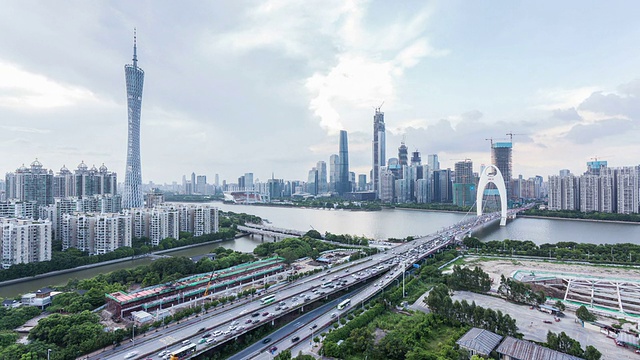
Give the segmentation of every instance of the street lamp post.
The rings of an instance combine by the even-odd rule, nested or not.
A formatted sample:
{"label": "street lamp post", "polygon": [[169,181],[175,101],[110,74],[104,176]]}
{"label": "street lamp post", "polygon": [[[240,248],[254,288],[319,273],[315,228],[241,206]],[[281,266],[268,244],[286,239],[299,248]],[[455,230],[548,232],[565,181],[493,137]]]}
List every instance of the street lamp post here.
{"label": "street lamp post", "polygon": [[51,359],[50,358],[50,353],[52,350],[51,349],[47,349],[47,360]]}
{"label": "street lamp post", "polygon": [[134,347],[135,345],[135,326],[136,328],[135,323],[132,327],[132,341]]}

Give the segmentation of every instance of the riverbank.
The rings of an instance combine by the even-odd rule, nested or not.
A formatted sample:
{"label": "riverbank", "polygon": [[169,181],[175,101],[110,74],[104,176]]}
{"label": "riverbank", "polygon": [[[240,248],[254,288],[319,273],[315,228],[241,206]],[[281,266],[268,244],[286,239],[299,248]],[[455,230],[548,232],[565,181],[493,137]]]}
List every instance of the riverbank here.
{"label": "riverbank", "polygon": [[517,218],[524,218],[541,219],[571,221],[577,221],[593,223],[606,223],[621,224],[640,225],[640,222],[629,221],[613,220],[607,220],[585,219],[575,218],[553,217],[549,216],[529,215],[522,215],[518,214]]}
{"label": "riverbank", "polygon": [[0,287],[17,284],[26,281],[42,279],[59,275],[67,274],[94,268],[97,268],[119,263],[136,260],[144,258],[154,258],[170,252],[189,249],[196,247],[209,245],[225,241],[236,239],[246,235],[247,234],[242,233],[240,234],[236,234],[232,239],[220,239],[196,244],[192,244],[174,248],[156,251],[151,253],[101,262],[93,264],[84,265],[68,269],[64,269],[28,277],[19,278],[0,282]]}

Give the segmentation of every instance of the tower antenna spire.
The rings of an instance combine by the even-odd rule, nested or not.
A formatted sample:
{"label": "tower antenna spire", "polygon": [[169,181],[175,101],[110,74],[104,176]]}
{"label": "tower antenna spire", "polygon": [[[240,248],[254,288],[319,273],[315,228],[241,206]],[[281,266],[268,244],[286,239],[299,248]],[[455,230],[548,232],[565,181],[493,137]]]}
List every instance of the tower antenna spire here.
{"label": "tower antenna spire", "polygon": [[138,29],[134,28],[134,35],[133,54],[133,66],[137,68],[137,30]]}

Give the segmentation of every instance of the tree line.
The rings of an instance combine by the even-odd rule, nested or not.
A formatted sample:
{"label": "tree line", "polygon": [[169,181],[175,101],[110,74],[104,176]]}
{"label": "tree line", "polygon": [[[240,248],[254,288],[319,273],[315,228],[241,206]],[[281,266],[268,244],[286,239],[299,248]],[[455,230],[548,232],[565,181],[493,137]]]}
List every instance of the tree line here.
{"label": "tree line", "polygon": [[544,210],[533,208],[523,211],[522,215],[526,215],[557,218],[582,219],[604,221],[640,222],[640,214],[623,214],[615,213],[593,212],[582,212],[578,210]]}
{"label": "tree line", "polygon": [[522,241],[505,239],[501,241],[497,240],[483,242],[474,237],[468,237],[463,239],[463,243],[471,253],[477,252],[478,254],[511,256],[512,255],[532,257],[549,258],[560,261],[565,260],[585,261],[596,263],[635,264],[640,260],[640,245],[629,243],[607,244],[599,244],[568,242],[560,242],[553,244],[549,243],[538,245],[529,240]]}

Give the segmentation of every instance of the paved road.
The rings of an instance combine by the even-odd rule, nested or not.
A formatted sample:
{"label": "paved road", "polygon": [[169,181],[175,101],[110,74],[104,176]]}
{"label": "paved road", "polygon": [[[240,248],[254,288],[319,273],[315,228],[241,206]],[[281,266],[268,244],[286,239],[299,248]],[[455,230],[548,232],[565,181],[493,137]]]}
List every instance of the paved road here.
{"label": "paved road", "polygon": [[[215,341],[198,345],[198,352],[204,348],[211,348],[231,340],[255,327],[273,320],[273,316],[277,317],[293,311],[304,310],[305,301],[312,302],[357,283],[379,276],[394,267],[393,272],[368,287],[361,297],[368,299],[383,288],[387,286],[402,274],[402,268],[408,268],[414,263],[440,248],[447,246],[458,235],[469,231],[469,227],[473,224],[473,218],[446,228],[434,234],[400,245],[393,249],[356,262],[345,264],[316,275],[298,280],[275,291],[277,302],[285,301],[287,308],[276,310],[278,304],[262,305],[260,301],[242,302],[238,303],[221,311],[216,311],[185,322],[178,327],[172,327],[149,334],[141,339],[136,339],[135,344],[107,351],[89,359],[123,359],[126,354],[132,351],[139,352],[136,358],[157,357],[157,353],[164,349],[175,350],[183,345],[179,344],[186,339],[195,343],[200,340],[203,333],[228,332],[224,335],[214,335]],[[345,280],[345,284],[334,288],[321,286],[322,284],[331,281]],[[483,215],[479,220],[489,221],[498,214]],[[234,320],[239,322],[235,330],[229,328]],[[299,299],[293,300],[303,292],[308,300]],[[248,325],[248,319],[259,321]],[[352,306],[360,299],[354,299]],[[318,292],[312,292],[315,288]]]}

